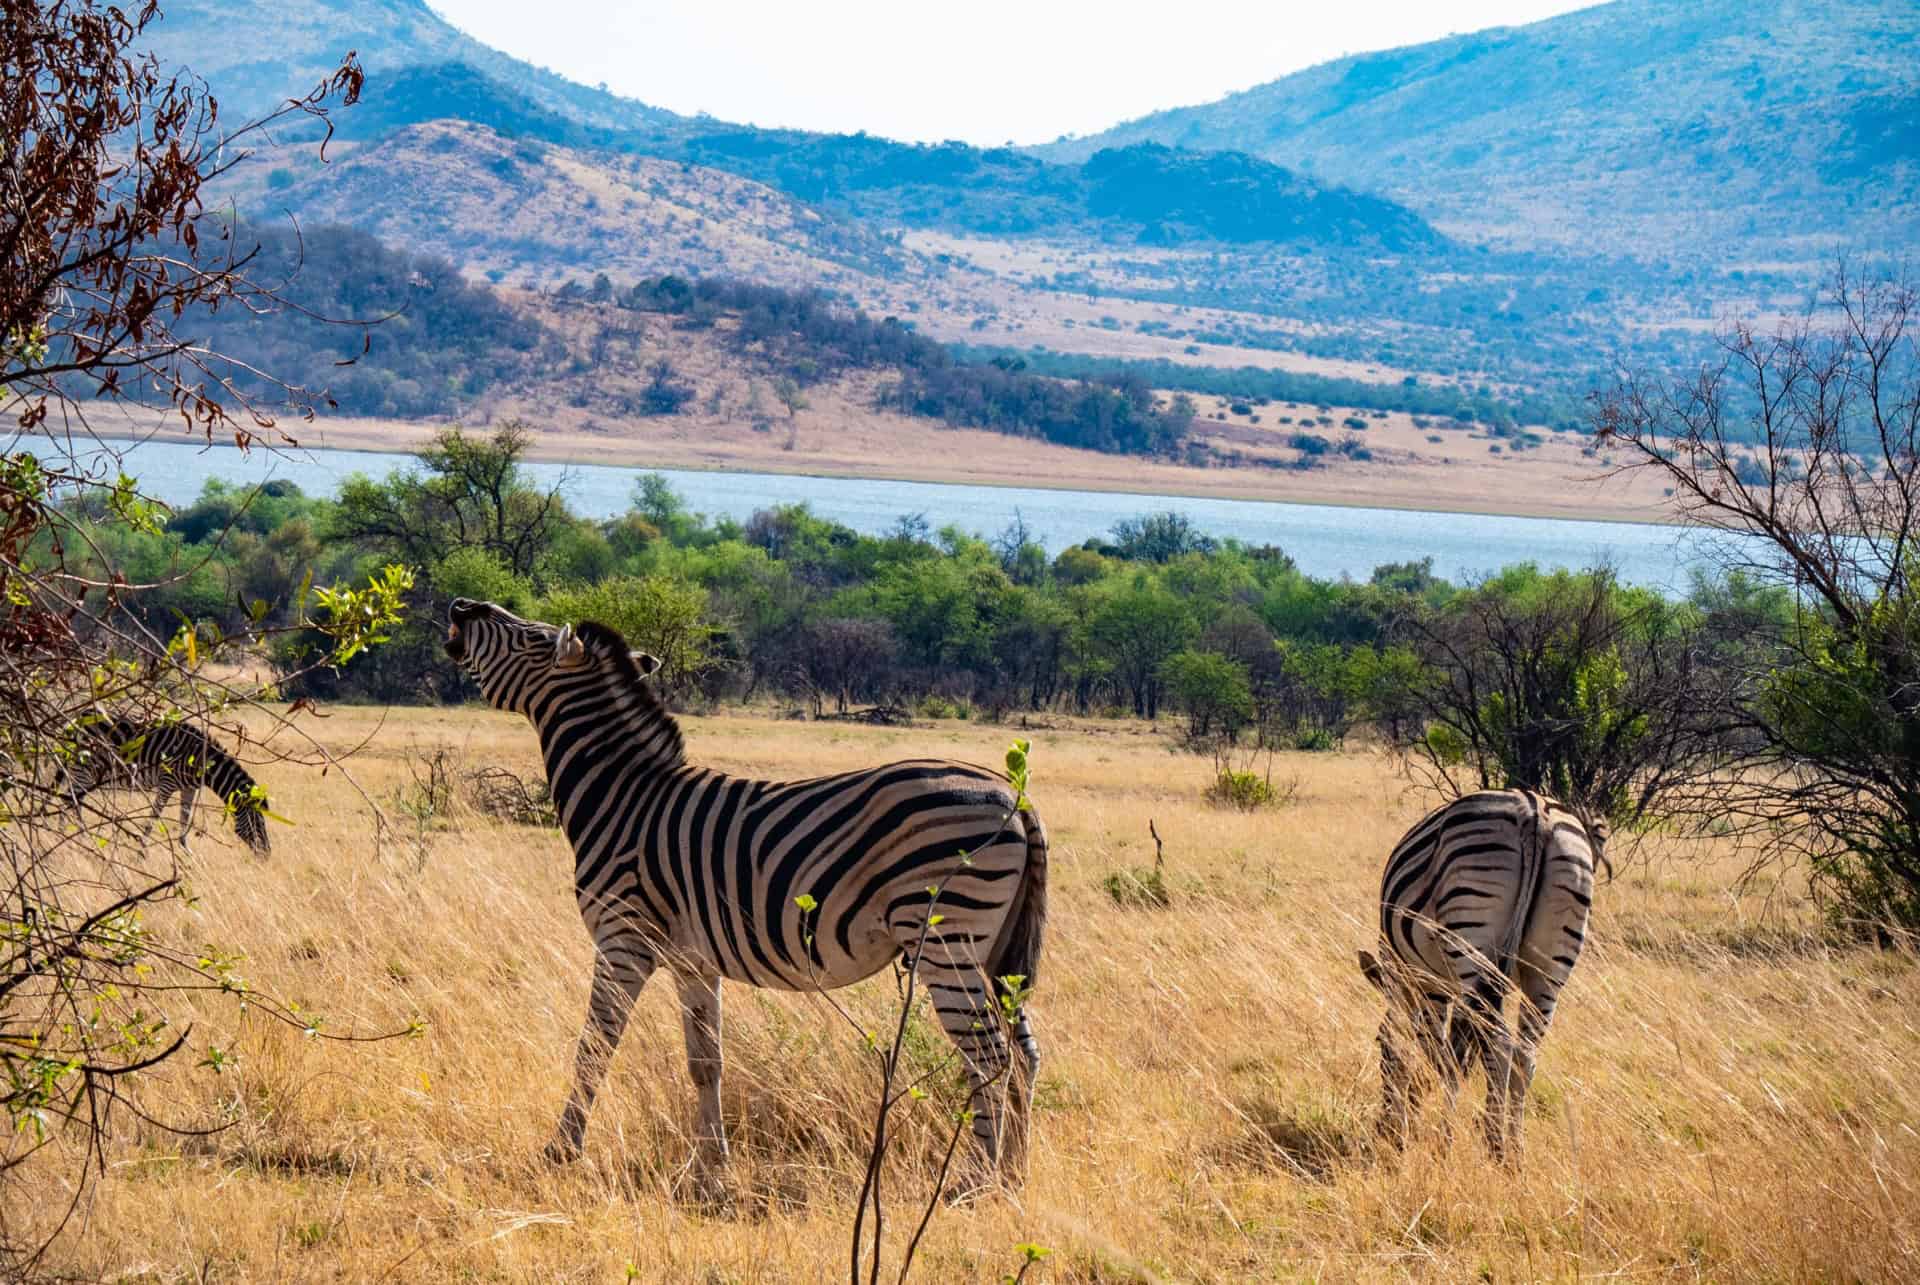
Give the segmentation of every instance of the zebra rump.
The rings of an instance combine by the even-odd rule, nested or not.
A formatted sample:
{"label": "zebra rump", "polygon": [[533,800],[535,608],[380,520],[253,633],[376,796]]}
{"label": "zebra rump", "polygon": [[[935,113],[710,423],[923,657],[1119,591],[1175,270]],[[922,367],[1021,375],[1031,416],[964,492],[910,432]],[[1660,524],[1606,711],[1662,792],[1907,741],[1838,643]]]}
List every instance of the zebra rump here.
{"label": "zebra rump", "polygon": [[256,854],[271,852],[264,814],[269,804],[264,794],[256,794],[256,780],[199,725],[188,722],[152,723],[122,715],[84,729],[79,738],[82,747],[73,766],[57,773],[55,786],[77,809],[89,793],[102,788],[147,788],[153,790],[156,816],[174,795],[180,795],[181,828],[184,835],[198,789],[207,787],[230,809],[236,833]]}
{"label": "zebra rump", "polygon": [[[1518,1149],[1527,1087],[1555,1006],[1583,948],[1604,830],[1555,799],[1523,789],[1472,793],[1435,810],[1410,829],[1387,860],[1380,899],[1380,957],[1360,951],[1361,971],[1389,997],[1389,1015],[1380,1032],[1384,1098],[1380,1130],[1400,1141],[1417,1094],[1398,1029],[1409,1024],[1416,1045],[1439,1070],[1451,1100],[1464,1067],[1478,1051],[1489,1079],[1487,1141],[1495,1154]],[[1517,1041],[1508,1029],[1502,1010],[1509,990],[1520,992]]]}

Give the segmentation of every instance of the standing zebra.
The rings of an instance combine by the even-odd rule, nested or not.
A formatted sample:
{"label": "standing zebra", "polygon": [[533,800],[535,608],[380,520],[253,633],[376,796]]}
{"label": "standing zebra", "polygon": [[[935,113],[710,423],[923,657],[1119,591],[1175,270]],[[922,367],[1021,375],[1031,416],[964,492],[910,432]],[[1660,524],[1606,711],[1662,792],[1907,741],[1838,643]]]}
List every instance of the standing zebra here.
{"label": "standing zebra", "polygon": [[71,768],[61,769],[54,786],[78,808],[89,793],[105,787],[150,788],[153,792],[152,814],[157,819],[172,796],[179,795],[179,825],[183,841],[187,835],[193,806],[202,785],[212,790],[231,811],[236,832],[257,854],[271,851],[263,815],[269,803],[252,776],[198,725],[185,722],[149,723],[123,715],[83,728],[77,738],[81,747]]}
{"label": "standing zebra", "polygon": [[[1384,1086],[1380,1132],[1401,1145],[1418,1093],[1416,1078],[1395,1032],[1402,1021],[1441,1075],[1450,1107],[1469,1057],[1478,1049],[1489,1081],[1485,1129],[1488,1148],[1496,1157],[1519,1152],[1525,1101],[1539,1050],[1559,996],[1581,952],[1605,831],[1557,801],[1530,791],[1506,790],[1469,794],[1434,811],[1413,827],[1393,850],[1384,871],[1381,899],[1381,959],[1361,950],[1361,970],[1387,997],[1390,1010],[1378,1033]],[[1510,1034],[1501,1010],[1510,985],[1521,991],[1518,1041]]]}
{"label": "standing zebra", "polygon": [[[454,601],[445,648],[496,708],[522,713],[534,724],[561,823],[575,852],[577,903],[595,947],[592,987],[569,1100],[545,1155],[557,1163],[577,1158],[594,1096],[642,986],[662,963],[677,975],[689,1069],[699,1093],[696,1178],[711,1194],[728,1157],[721,1112],[721,979],[793,991],[843,987],[868,977],[904,955],[929,994],[943,1029],[960,1052],[973,1094],[976,1182],[989,1178],[997,1162],[1010,1179],[1018,1179],[1039,1051],[1019,999],[1035,980],[1046,913],[1046,839],[1036,815],[1021,811],[1005,777],[957,762],[922,760],[805,781],[764,783],[688,765],[679,727],[644,679],[659,665],[606,626],[584,622],[576,629],[523,620],[494,604]],[[1013,1033],[1024,1063],[1010,1088],[1001,1084],[1013,1061],[1000,1016],[1009,986]]]}

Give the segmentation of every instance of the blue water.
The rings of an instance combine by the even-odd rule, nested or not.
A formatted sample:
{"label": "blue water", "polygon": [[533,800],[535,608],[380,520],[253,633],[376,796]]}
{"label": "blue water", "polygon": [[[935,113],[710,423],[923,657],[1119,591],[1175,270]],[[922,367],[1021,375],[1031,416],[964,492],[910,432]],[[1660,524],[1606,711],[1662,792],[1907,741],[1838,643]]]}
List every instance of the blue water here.
{"label": "blue water", "polygon": [[[1548,568],[1578,569],[1606,562],[1631,583],[1677,593],[1687,589],[1689,568],[1706,557],[1704,537],[1679,527],[1170,496],[761,474],[532,463],[525,468],[542,485],[558,480],[575,512],[603,518],[627,511],[639,474],[660,471],[697,513],[740,520],[774,504],[805,501],[816,514],[869,534],[881,534],[906,514],[922,514],[935,531],[951,523],[971,533],[994,535],[1019,516],[1050,553],[1109,532],[1122,519],[1171,508],[1184,513],[1207,534],[1280,547],[1315,577],[1365,579],[1377,565],[1432,556],[1436,573],[1457,581],[1526,560]],[[175,505],[191,503],[208,477],[243,483],[289,477],[311,494],[333,495],[344,478],[355,472],[378,476],[417,463],[405,454],[323,450],[244,455],[234,448],[150,441],[124,447],[124,466],[151,496]]]}

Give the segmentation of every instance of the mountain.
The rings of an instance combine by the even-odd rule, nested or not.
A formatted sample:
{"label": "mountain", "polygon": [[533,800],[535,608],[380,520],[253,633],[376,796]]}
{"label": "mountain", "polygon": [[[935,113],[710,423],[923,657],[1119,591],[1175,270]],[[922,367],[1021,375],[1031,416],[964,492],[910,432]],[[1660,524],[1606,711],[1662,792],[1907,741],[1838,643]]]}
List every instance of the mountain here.
{"label": "mountain", "polygon": [[[369,72],[361,104],[334,117],[343,140],[381,140],[428,121],[453,120],[486,126],[507,138],[688,162],[762,183],[823,210],[880,225],[1006,235],[1089,236],[1113,242],[1320,242],[1400,251],[1434,244],[1438,238],[1422,218],[1395,202],[1346,190],[1251,156],[1200,159],[1159,147],[1121,149],[1097,165],[1053,163],[1012,149],[901,143],[864,134],[832,135],[694,120],[570,82],[479,44],[414,0],[328,0],[281,13],[258,0],[170,0],[165,17],[151,29],[157,54],[199,72],[231,106],[250,114],[319,79],[352,48]],[[265,31],[273,32],[272,57],[261,58]]]}
{"label": "mountain", "polygon": [[267,0],[165,0],[161,19],[147,29],[147,45],[166,62],[190,67],[212,85],[230,119],[244,119],[308,88],[337,67],[346,53],[355,50],[368,73],[367,99],[392,95],[384,83],[405,68],[453,63],[505,87],[538,110],[584,126],[622,130],[655,128],[681,120],[674,113],[576,83],[488,47],[450,25],[420,0],[314,0],[286,5]]}
{"label": "mountain", "polygon": [[1527,26],[1496,29],[1330,62],[1205,105],[1157,113],[1088,138],[1059,141],[1035,152],[1061,162],[1084,161],[1103,149],[1150,141],[1195,150],[1238,149],[1403,201],[1456,235],[1639,255],[1702,254],[1718,258],[1773,254],[1813,260],[1859,245],[1891,249],[1920,226],[1920,5],[1902,0],[1621,0]]}

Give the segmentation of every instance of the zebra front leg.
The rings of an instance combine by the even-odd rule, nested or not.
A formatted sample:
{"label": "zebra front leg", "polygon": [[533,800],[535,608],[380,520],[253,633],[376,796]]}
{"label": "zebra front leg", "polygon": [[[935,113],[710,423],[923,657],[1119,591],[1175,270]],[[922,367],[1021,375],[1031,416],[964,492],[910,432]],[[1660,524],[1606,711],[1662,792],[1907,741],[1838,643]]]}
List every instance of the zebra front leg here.
{"label": "zebra front leg", "polygon": [[542,1154],[549,1163],[568,1163],[580,1157],[586,1121],[611,1057],[617,1048],[636,999],[655,968],[654,957],[637,940],[621,939],[600,946],[596,951],[588,1011],[578,1044],[573,1089],[554,1135]]}
{"label": "zebra front leg", "polygon": [[[156,825],[160,824],[168,803],[175,793],[172,784],[163,778],[155,787],[145,830],[142,839],[143,846],[150,841],[152,833]],[[176,837],[169,833],[169,845],[177,841]]]}
{"label": "zebra front leg", "polygon": [[191,824],[199,787],[195,784],[180,781],[177,785],[179,796],[179,830],[183,848],[190,850],[190,842],[192,835]]}
{"label": "zebra front leg", "polygon": [[723,1059],[721,1039],[722,1011],[719,975],[713,974],[681,973],[679,984],[688,1069],[698,1093],[694,1175],[696,1190],[703,1201],[720,1202],[727,1196],[723,1176],[729,1159],[721,1102]]}

